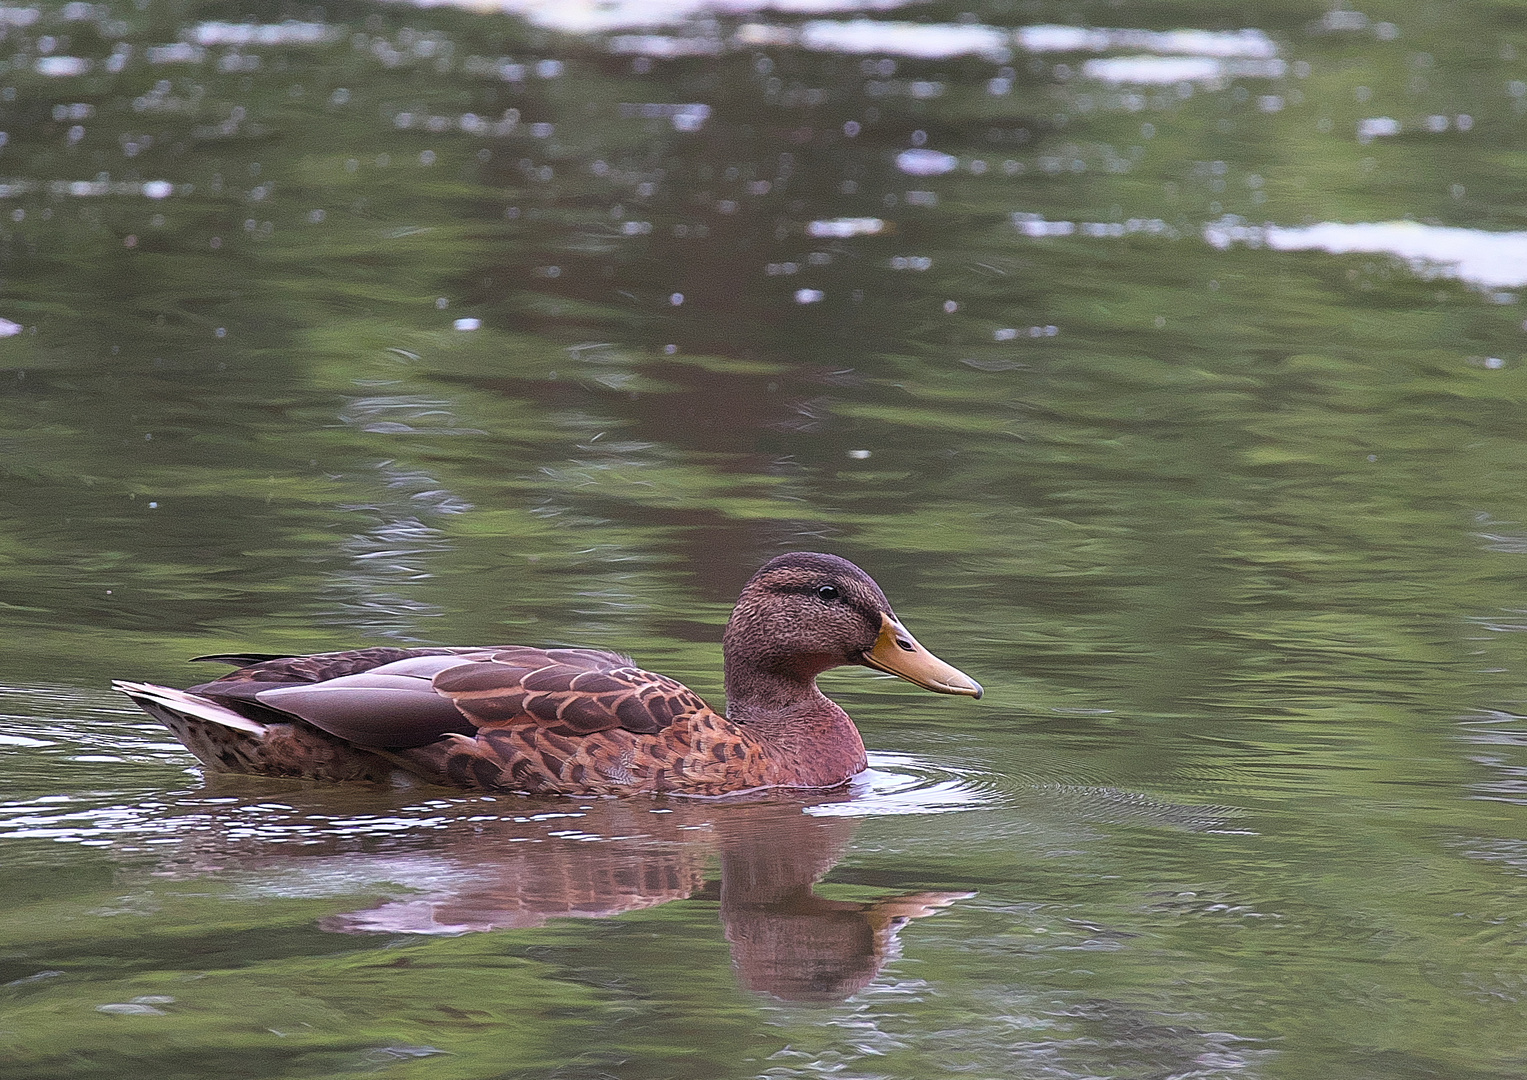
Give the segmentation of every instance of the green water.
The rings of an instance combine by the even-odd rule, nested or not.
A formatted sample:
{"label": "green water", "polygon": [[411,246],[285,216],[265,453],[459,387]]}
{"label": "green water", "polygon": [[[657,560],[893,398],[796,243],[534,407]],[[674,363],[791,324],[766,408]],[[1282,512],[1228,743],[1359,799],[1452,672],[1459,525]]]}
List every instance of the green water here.
{"label": "green water", "polygon": [[[1527,341],[1524,337],[1527,27],[1514,4],[1393,2],[1333,15],[1316,3],[935,3],[800,16],[741,5],[643,28],[640,5],[513,5],[509,15],[348,2],[321,7],[111,0],[0,9],[0,680],[0,1070],[8,1078],[943,1078],[1509,1078],[1527,1073],[1527,664]],[[864,730],[873,770],[847,794],[758,805],[541,801],[207,777],[160,727],[104,689],[113,676],[186,685],[210,674],[184,658],[222,650],[315,651],[368,643],[576,643],[624,650],[720,704],[719,633],[740,585],[763,560],[789,549],[832,550],[869,569],[922,642],[987,686],[982,701],[936,697],[856,668],[823,679]],[[1027,30],[1043,26],[1220,32],[1208,40]],[[1396,225],[1347,252],[1319,225]],[[313,23],[253,38],[207,23]],[[873,38],[897,22],[927,23],[913,38]]]}

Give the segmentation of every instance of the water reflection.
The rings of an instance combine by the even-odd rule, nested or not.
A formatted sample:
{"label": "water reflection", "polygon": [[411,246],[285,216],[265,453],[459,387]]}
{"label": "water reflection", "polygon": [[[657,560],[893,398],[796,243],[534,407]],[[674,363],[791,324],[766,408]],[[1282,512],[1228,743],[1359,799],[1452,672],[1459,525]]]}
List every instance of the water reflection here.
{"label": "water reflection", "polygon": [[[236,896],[290,898],[408,890],[369,907],[325,916],[318,925],[329,932],[446,935],[539,927],[557,918],[607,918],[680,900],[715,900],[739,978],[748,989],[795,1001],[842,999],[865,987],[899,951],[898,932],[911,920],[928,916],[973,892],[915,892],[864,900],[831,899],[814,888],[842,857],[860,821],[850,816],[810,816],[799,802],[769,802],[698,805],[676,799],[656,808],[650,800],[550,801],[509,798],[456,799],[403,808],[402,818],[375,809],[336,818],[334,803],[298,792],[282,792],[285,803],[251,803],[228,792],[248,785],[219,783],[184,797],[204,806],[194,829],[160,854],[154,878],[232,880]],[[394,829],[398,842],[378,841]],[[420,812],[433,819],[421,828]]]}

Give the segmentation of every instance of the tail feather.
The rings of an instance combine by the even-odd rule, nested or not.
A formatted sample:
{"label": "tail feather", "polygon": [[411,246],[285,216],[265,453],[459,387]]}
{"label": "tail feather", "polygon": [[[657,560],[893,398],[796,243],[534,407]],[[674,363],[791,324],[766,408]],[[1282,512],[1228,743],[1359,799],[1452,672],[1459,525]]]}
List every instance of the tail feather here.
{"label": "tail feather", "polygon": [[295,658],[290,654],[266,653],[222,653],[202,655],[190,658],[187,662],[216,662],[227,663],[237,667],[243,667],[268,661]]}
{"label": "tail feather", "polygon": [[179,690],[152,684],[119,681],[112,682],[113,688],[125,694],[147,712],[163,722],[170,723],[164,714],[168,712],[174,717],[187,717],[218,724],[257,736],[263,736],[267,730],[266,726],[208,699]]}
{"label": "tail feather", "polygon": [[150,684],[115,681],[112,686],[161,723],[205,765],[212,771],[331,781],[418,782],[403,762],[384,752],[363,749],[293,718],[292,723],[259,723],[209,699],[177,689]]}

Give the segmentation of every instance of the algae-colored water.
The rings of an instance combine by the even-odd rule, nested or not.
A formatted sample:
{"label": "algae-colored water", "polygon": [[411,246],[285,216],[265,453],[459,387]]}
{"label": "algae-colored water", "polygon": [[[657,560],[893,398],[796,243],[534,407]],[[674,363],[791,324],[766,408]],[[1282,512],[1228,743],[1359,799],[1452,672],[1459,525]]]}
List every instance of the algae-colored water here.
{"label": "algae-colored water", "polygon": [[[8,1078],[613,1078],[1501,1078],[1527,1072],[1527,618],[1526,27],[1513,4],[1386,3],[1333,12],[1316,3],[532,4],[473,10],[357,2],[302,6],[106,1],[0,7],[0,1068]],[[739,586],[761,561],[789,549],[832,550],[868,568],[921,641],[988,687],[982,701],[936,697],[856,668],[823,679],[864,730],[873,771],[847,793],[750,805],[561,801],[205,777],[167,733],[104,688],[114,676],[184,685],[209,675],[185,657],[224,650],[313,651],[370,643],[573,643],[620,649],[721,703],[719,633]]]}

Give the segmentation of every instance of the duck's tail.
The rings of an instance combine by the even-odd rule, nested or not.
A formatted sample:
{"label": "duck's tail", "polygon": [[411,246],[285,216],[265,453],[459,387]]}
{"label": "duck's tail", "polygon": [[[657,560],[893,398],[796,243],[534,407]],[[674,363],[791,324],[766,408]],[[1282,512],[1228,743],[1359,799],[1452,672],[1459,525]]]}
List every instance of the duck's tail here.
{"label": "duck's tail", "polygon": [[181,690],[150,684],[117,680],[112,683],[113,688],[125,694],[150,715],[164,723],[179,736],[179,727],[191,720],[215,724],[254,736],[262,736],[268,731],[267,726],[243,716],[211,700]]}
{"label": "duck's tail", "polygon": [[391,784],[410,780],[392,757],[358,747],[298,721],[261,723],[203,696],[152,684],[114,681],[112,686],[161,723],[207,767],[215,771],[333,781],[361,780]]}

